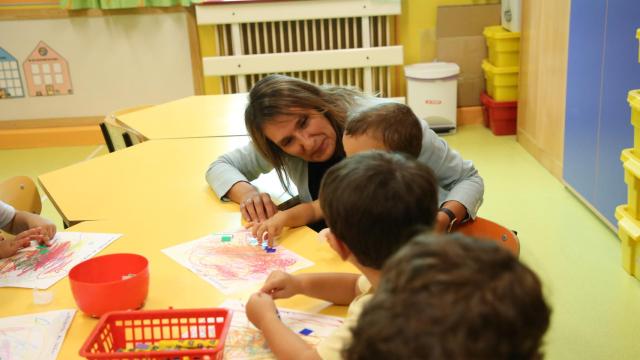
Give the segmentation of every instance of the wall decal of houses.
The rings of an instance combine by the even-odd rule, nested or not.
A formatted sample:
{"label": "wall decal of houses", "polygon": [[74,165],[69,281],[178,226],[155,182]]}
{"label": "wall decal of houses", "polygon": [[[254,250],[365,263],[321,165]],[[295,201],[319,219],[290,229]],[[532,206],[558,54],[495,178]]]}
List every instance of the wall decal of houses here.
{"label": "wall decal of houses", "polygon": [[0,99],[6,99],[24,97],[24,90],[21,78],[17,59],[1,47],[0,48]]}
{"label": "wall decal of houses", "polygon": [[28,90],[30,96],[41,96],[64,95],[73,93],[68,62],[54,50],[41,40],[23,64]]}

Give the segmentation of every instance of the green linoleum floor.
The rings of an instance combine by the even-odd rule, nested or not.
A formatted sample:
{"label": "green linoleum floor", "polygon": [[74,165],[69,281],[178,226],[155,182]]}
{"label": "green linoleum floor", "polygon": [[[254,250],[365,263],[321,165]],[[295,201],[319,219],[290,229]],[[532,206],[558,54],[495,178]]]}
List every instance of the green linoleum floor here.
{"label": "green linoleum floor", "polygon": [[[547,333],[545,350],[549,359],[640,359],[640,282],[625,273],[620,264],[620,243],[614,232],[606,226],[584,205],[517,143],[514,136],[496,137],[481,126],[464,126],[455,135],[445,136],[446,140],[466,158],[473,160],[485,182],[485,201],[478,214],[516,230],[521,242],[521,259],[532,267],[542,278],[548,299],[553,309],[551,330]],[[21,150],[0,150],[0,181],[14,175],[28,175],[35,179],[37,175],[106,153],[106,149],[94,147],[70,147]],[[61,222],[50,202],[45,200],[42,214]]]}

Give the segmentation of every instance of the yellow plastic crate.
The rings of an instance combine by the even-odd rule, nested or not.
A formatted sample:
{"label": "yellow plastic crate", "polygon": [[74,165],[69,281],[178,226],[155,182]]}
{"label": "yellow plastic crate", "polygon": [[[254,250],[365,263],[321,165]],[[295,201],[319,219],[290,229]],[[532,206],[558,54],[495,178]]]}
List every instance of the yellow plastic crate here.
{"label": "yellow plastic crate", "polygon": [[627,100],[631,109],[631,122],[634,127],[634,148],[639,149],[640,151],[640,89],[636,90],[632,90],[628,92]]}
{"label": "yellow plastic crate", "polygon": [[518,66],[508,67],[499,67],[493,66],[486,58],[482,64],[485,76],[487,93],[496,101],[516,101],[518,97],[518,78],[519,68]]}
{"label": "yellow plastic crate", "polygon": [[634,149],[626,149],[622,151],[620,158],[623,164],[624,172],[624,180],[628,187],[628,205],[627,212],[635,219],[640,219],[640,157],[636,154]]}
{"label": "yellow plastic crate", "polygon": [[489,52],[489,61],[493,66],[504,67],[519,66],[519,52],[520,32],[511,32],[499,25],[484,28],[483,35],[485,36]]}
{"label": "yellow plastic crate", "polygon": [[638,60],[640,63],[640,28],[638,28],[636,33],[636,37],[639,41],[639,56],[638,54],[639,58]]}
{"label": "yellow plastic crate", "polygon": [[618,220],[618,235],[621,241],[622,265],[625,271],[636,278],[640,280],[640,222],[634,219],[628,214],[626,205],[621,205],[616,208],[615,215]]}

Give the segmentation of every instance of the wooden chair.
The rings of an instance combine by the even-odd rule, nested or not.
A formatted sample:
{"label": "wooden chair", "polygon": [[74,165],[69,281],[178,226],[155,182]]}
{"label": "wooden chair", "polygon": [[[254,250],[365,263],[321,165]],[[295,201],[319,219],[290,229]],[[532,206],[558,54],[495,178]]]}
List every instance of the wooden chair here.
{"label": "wooden chair", "polygon": [[458,227],[455,231],[456,231],[475,238],[490,240],[494,241],[511,251],[515,256],[519,256],[520,250],[519,240],[515,232],[508,229],[498,224],[478,216],[474,221],[470,221]]}
{"label": "wooden chair", "polygon": [[112,152],[137,144],[146,140],[143,136],[136,131],[130,128],[127,128],[117,121],[118,117],[129,113],[150,107],[153,105],[143,105],[115,111],[106,116],[100,126],[104,139],[109,151]]}
{"label": "wooden chair", "polygon": [[37,188],[34,182],[29,177],[23,176],[17,176],[0,183],[0,200],[12,206],[18,210],[26,211],[36,214],[40,214],[42,207],[40,196]]}

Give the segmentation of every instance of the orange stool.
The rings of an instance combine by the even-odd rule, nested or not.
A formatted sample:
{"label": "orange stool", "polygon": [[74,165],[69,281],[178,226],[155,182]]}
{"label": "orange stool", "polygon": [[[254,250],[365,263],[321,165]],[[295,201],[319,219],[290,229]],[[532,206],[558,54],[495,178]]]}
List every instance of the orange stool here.
{"label": "orange stool", "polygon": [[478,216],[475,220],[467,222],[458,227],[455,231],[459,232],[465,235],[481,239],[485,239],[494,241],[511,251],[514,255],[519,256],[520,248],[519,240],[514,232],[498,224]]}

